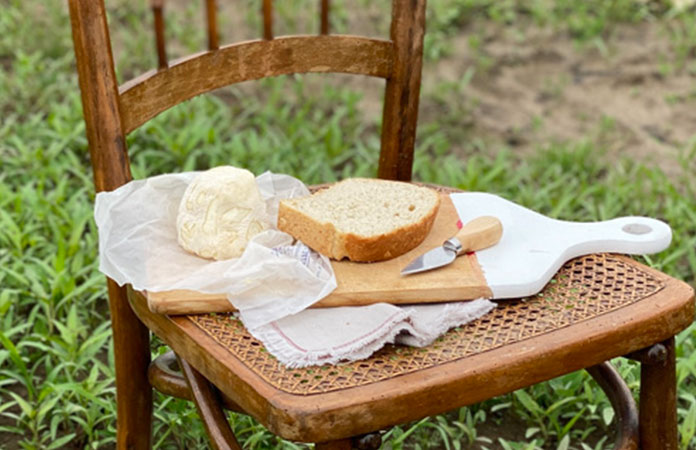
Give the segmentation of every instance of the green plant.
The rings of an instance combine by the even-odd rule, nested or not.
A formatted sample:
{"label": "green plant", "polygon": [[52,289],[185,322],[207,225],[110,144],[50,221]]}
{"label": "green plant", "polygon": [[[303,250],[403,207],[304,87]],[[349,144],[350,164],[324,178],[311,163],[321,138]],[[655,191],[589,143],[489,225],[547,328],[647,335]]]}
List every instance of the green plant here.
{"label": "green plant", "polygon": [[[4,3],[0,17],[0,272],[0,430],[9,448],[105,447],[115,443],[115,411],[110,326],[104,279],[97,267],[97,235],[92,219],[94,196],[65,2],[9,1]],[[631,158],[613,159],[605,149],[614,121],[599,117],[596,131],[571,141],[541,143],[531,154],[521,155],[475,135],[472,123],[478,103],[466,94],[474,81],[489,69],[478,26],[519,27],[528,22],[569,33],[582,43],[605,37],[617,24],[656,20],[681,30],[674,33],[675,56],[666,61],[671,64],[692,54],[693,20],[688,14],[667,14],[650,3],[621,0],[610,2],[453,0],[430,0],[426,49],[428,64],[446,58],[456,34],[469,33],[470,50],[479,52],[479,63],[453,82],[424,84],[421,104],[438,113],[424,116],[420,122],[414,170],[416,180],[497,193],[550,216],[571,220],[597,220],[637,213],[661,218],[673,225],[674,243],[669,249],[643,261],[692,284],[696,281],[696,139],[682,146],[677,172],[670,174]],[[298,176],[308,183],[375,174],[379,144],[379,115],[365,116],[360,95],[339,81],[313,75],[269,79],[252,86],[231,87],[183,104],[147,123],[127,139],[135,177],[140,178],[160,173],[235,163],[257,172],[269,169]],[[604,434],[616,424],[607,400],[587,375],[579,372],[478,404],[386,431],[385,448],[606,448],[611,444]],[[155,64],[146,2],[108,1],[119,75],[123,81]],[[198,448],[206,444],[205,434],[192,403],[156,395],[154,441],[156,448]],[[696,325],[677,336],[680,432],[683,449],[696,446]],[[169,36],[174,54],[203,49],[204,35],[190,32],[203,13],[172,3]],[[247,448],[298,448],[307,446],[281,441],[248,416],[229,414],[236,433]],[[638,365],[617,359],[616,366],[633,391],[638,392]],[[336,1],[336,30],[349,32],[350,5]],[[284,2],[278,16],[286,21],[313,1]],[[520,430],[498,438],[489,434],[490,426],[504,434],[508,423],[518,423]],[[250,20],[259,20],[257,2],[245,2]],[[316,27],[299,19],[286,28]],[[156,339],[152,347],[153,356],[166,350]],[[254,22],[248,33],[257,37],[260,22]],[[388,1],[371,6],[388,10]]]}

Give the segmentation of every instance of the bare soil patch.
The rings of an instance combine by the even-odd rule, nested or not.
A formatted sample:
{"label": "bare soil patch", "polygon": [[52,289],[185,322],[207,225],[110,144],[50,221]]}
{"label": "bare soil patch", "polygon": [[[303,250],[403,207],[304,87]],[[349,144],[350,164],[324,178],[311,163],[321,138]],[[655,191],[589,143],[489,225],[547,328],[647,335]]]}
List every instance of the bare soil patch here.
{"label": "bare soil patch", "polygon": [[[461,122],[470,128],[472,134],[513,147],[524,153],[554,141],[574,141],[597,135],[603,119],[610,132],[603,142],[610,157],[626,155],[647,163],[656,163],[669,174],[678,172],[677,153],[696,133],[696,77],[683,69],[674,71],[665,70],[665,63],[673,61],[668,37],[662,32],[658,23],[642,23],[618,28],[606,42],[607,51],[602,52],[596,47],[579,48],[567,34],[541,29],[530,28],[519,34],[494,24],[477,31],[480,44],[474,51],[470,43],[475,33],[464,31],[456,37],[453,54],[435,64],[426,65],[424,69],[424,87],[443,81],[458,82],[472,67],[476,70],[472,80],[463,89],[461,94],[468,98],[468,108]],[[421,119],[436,120],[436,115],[443,112],[424,99]]]}

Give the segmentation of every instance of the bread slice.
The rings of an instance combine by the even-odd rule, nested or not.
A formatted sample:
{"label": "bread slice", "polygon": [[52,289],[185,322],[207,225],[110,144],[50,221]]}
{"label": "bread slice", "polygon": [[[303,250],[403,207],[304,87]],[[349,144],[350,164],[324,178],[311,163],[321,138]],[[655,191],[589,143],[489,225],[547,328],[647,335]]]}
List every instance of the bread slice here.
{"label": "bread slice", "polygon": [[307,197],[289,199],[279,202],[278,229],[291,235],[316,251],[333,259],[339,260],[347,258],[353,261],[368,262],[390,259],[401,255],[418,246],[425,238],[432,227],[440,202],[440,195],[432,189],[401,182],[373,179],[354,178],[345,180]]}

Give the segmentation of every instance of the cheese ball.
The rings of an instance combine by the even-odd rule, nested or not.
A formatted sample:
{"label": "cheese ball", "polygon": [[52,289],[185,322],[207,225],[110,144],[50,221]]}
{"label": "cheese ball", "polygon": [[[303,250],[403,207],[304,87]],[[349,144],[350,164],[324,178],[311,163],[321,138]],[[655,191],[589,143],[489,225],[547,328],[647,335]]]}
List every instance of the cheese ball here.
{"label": "cheese ball", "polygon": [[179,245],[187,251],[202,257],[217,260],[229,259],[241,256],[249,240],[255,235],[269,228],[265,203],[258,189],[254,175],[247,170],[229,166],[221,166],[206,171],[197,176],[187,188],[180,202],[177,218],[177,235]]}

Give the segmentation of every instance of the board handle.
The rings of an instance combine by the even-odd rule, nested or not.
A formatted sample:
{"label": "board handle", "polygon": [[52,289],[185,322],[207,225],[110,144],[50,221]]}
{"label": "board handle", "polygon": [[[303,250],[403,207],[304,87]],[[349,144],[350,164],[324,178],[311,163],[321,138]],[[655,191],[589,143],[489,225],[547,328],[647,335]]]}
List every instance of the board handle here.
{"label": "board handle", "polygon": [[578,231],[585,227],[583,234],[587,242],[599,243],[603,252],[612,252],[630,254],[650,254],[659,252],[667,248],[671,242],[672,232],[668,224],[657,219],[638,216],[628,216],[599,222],[579,224]]}

